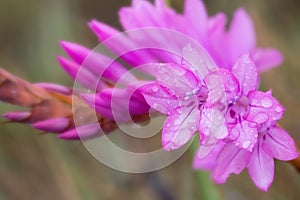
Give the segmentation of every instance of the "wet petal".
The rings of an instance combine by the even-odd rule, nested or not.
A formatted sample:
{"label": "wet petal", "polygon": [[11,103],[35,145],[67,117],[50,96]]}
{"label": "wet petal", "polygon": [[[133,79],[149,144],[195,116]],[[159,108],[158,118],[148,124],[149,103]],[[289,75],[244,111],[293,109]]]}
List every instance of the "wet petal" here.
{"label": "wet petal", "polygon": [[238,58],[238,59],[235,63],[232,69],[232,72],[236,78],[237,78],[240,84],[240,88],[241,94],[246,95],[250,92],[248,91],[254,90],[257,88],[258,80],[258,76],[256,67],[254,63],[251,59],[249,55],[250,54],[246,54]]}
{"label": "wet petal", "polygon": [[200,132],[207,136],[211,136],[217,139],[221,139],[225,138],[228,134],[227,128],[225,122],[224,114],[220,111],[217,109],[212,108],[210,109],[203,109],[201,113],[200,126],[199,128]]}
{"label": "wet petal", "polygon": [[173,112],[173,113],[168,116],[164,124],[164,127],[162,133],[162,144],[164,149],[168,151],[180,148],[182,146],[187,143],[198,129],[199,117],[199,110],[195,107],[192,107],[188,108],[179,108]]}
{"label": "wet petal", "polygon": [[182,54],[183,56],[183,63],[185,63],[185,65],[190,66],[190,69],[195,72],[195,73],[199,79],[203,80],[205,76],[209,73],[209,71],[217,68],[215,64],[208,54],[205,50],[205,49],[199,46],[197,48],[189,44],[183,48]]}
{"label": "wet petal", "polygon": [[248,95],[248,97],[250,101],[250,108],[249,113],[246,120],[251,121],[260,124],[264,123],[268,121],[272,121],[279,120],[282,116],[284,112],[284,108],[275,98],[274,99],[270,93],[258,91],[251,91]]}
{"label": "wet petal", "polygon": [[232,129],[230,134],[234,136],[238,136],[237,138],[234,142],[237,147],[247,150],[251,152],[253,150],[254,146],[257,142],[258,134],[257,129],[250,125],[252,125],[252,123],[245,120],[244,120],[241,122],[236,124],[236,126]]}
{"label": "wet petal", "polygon": [[271,156],[280,160],[282,160],[286,161],[294,159],[298,156],[298,154],[296,150],[294,141],[289,135],[286,131],[278,127],[271,127],[264,139],[263,146],[262,145],[263,150]]}
{"label": "wet petal", "polygon": [[219,103],[222,105],[226,103],[228,101],[234,98],[238,95],[239,89],[239,84],[237,79],[228,71],[224,69],[219,69],[211,72],[206,76],[204,80],[209,92],[207,102],[210,104],[214,104]]}
{"label": "wet petal", "polygon": [[139,89],[143,95],[147,103],[154,109],[164,114],[169,114],[173,112],[174,110],[180,106],[177,98],[173,91],[162,85],[157,83],[151,83],[143,86]]}
{"label": "wet petal", "polygon": [[254,148],[254,149],[253,153],[249,161],[248,168],[248,172],[252,180],[255,184],[256,186],[265,191],[267,191],[273,180],[274,174],[274,162],[273,157],[266,153],[262,148],[260,144]]}
{"label": "wet petal", "polygon": [[[156,72],[157,80],[161,83],[166,86],[171,90],[179,97],[185,97],[186,95],[187,94],[192,93],[189,95],[195,95],[197,91],[198,92],[197,88],[199,88],[200,80],[189,70],[176,64],[170,63],[164,63],[166,64],[161,63],[163,64],[158,64],[156,67]],[[193,92],[194,89],[196,89],[194,93]]]}

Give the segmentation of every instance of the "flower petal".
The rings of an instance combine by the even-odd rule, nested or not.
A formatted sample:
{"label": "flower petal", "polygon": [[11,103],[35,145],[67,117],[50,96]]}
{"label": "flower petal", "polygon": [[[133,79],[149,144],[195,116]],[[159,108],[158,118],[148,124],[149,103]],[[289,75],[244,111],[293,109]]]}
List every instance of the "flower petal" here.
{"label": "flower petal", "polygon": [[278,50],[270,48],[266,49],[258,48],[250,54],[255,63],[257,67],[259,72],[263,72],[275,67],[279,66],[283,61],[283,57],[281,53]]}
{"label": "flower petal", "polygon": [[228,71],[224,69],[219,69],[211,72],[206,76],[204,80],[209,92],[208,94],[207,103],[212,105],[215,104],[220,103],[218,104],[224,105],[227,101],[231,100],[237,96],[239,91],[239,87],[238,80]]}
{"label": "flower petal", "polygon": [[249,122],[245,120],[244,120],[241,122],[236,124],[236,126],[232,129],[230,134],[234,136],[238,136],[236,140],[234,142],[237,147],[247,150],[251,152],[253,149],[253,148],[257,142],[258,135],[257,128],[253,128],[255,127],[251,126],[251,122]]}
{"label": "flower petal", "polygon": [[248,97],[250,101],[250,108],[249,113],[246,120],[260,124],[264,123],[268,121],[272,121],[279,120],[282,116],[284,112],[284,109],[282,105],[274,98],[273,98],[271,94],[259,91],[251,91],[248,95]]}
{"label": "flower petal", "polygon": [[139,88],[145,99],[148,104],[149,105],[154,109],[164,114],[168,114],[172,113],[175,109],[179,107],[179,102],[173,91],[162,85],[157,83],[151,83],[143,86]]}
{"label": "flower petal", "polygon": [[34,128],[49,132],[58,133],[66,129],[70,124],[70,119],[61,117],[62,118],[56,118],[40,121],[33,124],[32,125]]}
{"label": "flower petal", "polygon": [[298,154],[295,147],[295,144],[293,140],[286,131],[278,127],[271,127],[266,136],[262,147],[264,151],[270,155],[271,156],[277,158],[277,159],[286,161],[294,159],[298,156]]}
{"label": "flower petal", "polygon": [[101,80],[94,76],[94,74],[85,68],[74,62],[65,58],[59,56],[58,59],[59,62],[63,69],[77,82],[83,86],[93,90],[100,90],[107,87],[106,84],[101,81]]}
{"label": "flower petal", "polygon": [[217,68],[217,67],[204,48],[199,46],[197,48],[189,44],[184,47],[182,53],[183,57],[183,61],[182,61],[184,65],[189,66],[192,71],[195,71],[195,73],[199,79],[203,80],[205,76],[209,73],[209,71]]}
{"label": "flower petal", "polygon": [[[225,144],[224,142],[218,142],[210,152],[204,158],[198,157],[199,153],[201,154],[199,151],[199,148],[195,154],[193,162],[193,168],[196,169],[208,170],[212,171],[215,167],[217,163],[216,162],[217,156],[218,156],[220,151],[221,151]],[[202,146],[198,147],[200,148]]]}
{"label": "flower petal", "polygon": [[173,113],[168,116],[164,124],[164,127],[162,133],[162,144],[164,149],[168,151],[172,150],[177,149],[187,143],[198,129],[199,117],[199,111],[195,105],[194,107],[184,108],[179,108],[173,111]]}
{"label": "flower petal", "polygon": [[273,180],[274,174],[274,162],[273,158],[269,154],[264,151],[259,143],[254,150],[252,155],[249,161],[248,168],[248,172],[252,180],[255,184],[256,186],[265,191],[267,191]]}
{"label": "flower petal", "polygon": [[58,135],[58,138],[63,139],[70,140],[87,139],[94,138],[94,137],[102,135],[103,133],[99,124],[97,123],[93,123],[95,124],[89,124],[81,126],[75,128],[62,133]]}
{"label": "flower petal", "polygon": [[225,138],[228,134],[227,128],[225,122],[224,114],[220,111],[217,109],[211,108],[207,108],[209,109],[203,109],[201,113],[200,125],[199,129],[201,133],[202,133],[206,136],[211,136],[217,139],[221,139]]}
{"label": "flower petal", "polygon": [[240,174],[247,165],[251,154],[250,152],[243,150],[237,147],[233,144],[228,144],[226,144],[219,154],[217,158],[217,164],[213,172],[212,176],[216,183],[224,183],[231,173]]}
{"label": "flower petal", "polygon": [[244,9],[238,9],[234,14],[233,19],[229,28],[227,39],[228,44],[227,45],[228,50],[227,55],[231,57],[232,62],[233,62],[241,56],[245,54],[254,50],[256,43],[256,39],[254,26],[252,21],[250,17]]}
{"label": "flower petal", "polygon": [[[108,47],[111,50],[118,55],[122,55],[120,57],[128,63],[133,66],[138,66],[147,63],[153,63],[157,62],[157,59],[152,56],[152,55],[145,51],[138,50],[146,47],[145,46],[141,46],[136,43],[126,35],[117,30],[112,28],[107,25],[102,23],[95,20],[94,20],[89,23],[89,25],[91,28],[95,33],[104,46]],[[143,33],[143,30],[135,30],[128,33],[135,33],[136,36],[137,34],[138,33]],[[146,36],[144,39],[147,40]],[[104,38],[105,40],[102,39]]]}
{"label": "flower petal", "polygon": [[232,72],[234,75],[238,80],[240,84],[240,88],[241,94],[246,95],[250,92],[248,91],[254,90],[257,88],[258,82],[258,78],[257,69],[254,63],[251,59],[248,53],[247,55],[240,56],[235,63],[232,69]]}
{"label": "flower petal", "polygon": [[186,0],[185,3],[184,12],[184,16],[188,23],[190,27],[190,29],[193,29],[193,32],[199,37],[195,38],[199,40],[197,41],[203,41],[207,29],[208,23],[208,16],[205,5],[204,4],[202,0]]}
{"label": "flower petal", "polygon": [[136,78],[131,74],[127,72],[129,71],[116,62],[113,61],[113,59],[103,55],[95,52],[98,49],[92,50],[91,50],[75,43],[73,43],[64,41],[59,43],[61,44],[61,45],[66,52],[77,64],[82,65],[89,70],[96,76],[98,77],[100,76],[112,81],[117,82],[125,73],[126,75],[126,79],[122,78],[121,80],[126,83],[129,83],[136,80]]}
{"label": "flower petal", "polygon": [[189,95],[195,95],[192,90],[196,89],[194,93],[198,92],[198,89],[200,84],[200,80],[195,76],[193,72],[179,65],[171,63],[162,63],[157,65],[156,66],[156,76],[158,81],[169,88],[169,89],[173,91],[176,96],[181,97],[185,97],[187,94],[192,93]]}

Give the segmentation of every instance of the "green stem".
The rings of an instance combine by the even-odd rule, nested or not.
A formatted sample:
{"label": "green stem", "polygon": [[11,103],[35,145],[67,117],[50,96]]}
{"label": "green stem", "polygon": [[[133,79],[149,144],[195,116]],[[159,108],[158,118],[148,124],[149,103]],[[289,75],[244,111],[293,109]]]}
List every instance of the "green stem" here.
{"label": "green stem", "polygon": [[171,1],[171,0],[165,0],[166,3],[170,8],[172,4]]}
{"label": "green stem", "polygon": [[[197,171],[193,172],[195,173],[196,183],[199,199],[204,200],[222,200],[220,192],[216,186],[211,179],[210,176],[209,172],[197,170]],[[198,138],[194,138],[196,139],[194,140],[190,150],[191,150],[193,157],[199,145],[199,140]]]}

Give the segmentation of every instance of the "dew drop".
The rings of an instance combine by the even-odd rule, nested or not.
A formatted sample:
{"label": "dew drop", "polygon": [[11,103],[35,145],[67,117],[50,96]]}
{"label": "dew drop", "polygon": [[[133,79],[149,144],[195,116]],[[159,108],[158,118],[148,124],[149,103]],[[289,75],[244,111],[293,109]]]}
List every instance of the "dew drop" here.
{"label": "dew drop", "polygon": [[190,96],[186,96],[185,95],[184,100],[189,100],[190,98]]}
{"label": "dew drop", "polygon": [[200,89],[201,88],[197,88],[193,89],[192,93],[194,94],[194,95],[199,93]]}
{"label": "dew drop", "polygon": [[279,106],[276,106],[275,111],[279,113],[282,112],[283,109]]}
{"label": "dew drop", "polygon": [[242,148],[246,149],[250,146],[251,142],[252,141],[247,140],[242,143]]}
{"label": "dew drop", "polygon": [[274,103],[273,103],[272,99],[268,97],[265,97],[263,98],[261,103],[264,108],[268,108],[272,107]]}
{"label": "dew drop", "polygon": [[262,123],[266,122],[269,118],[269,116],[265,113],[259,113],[254,117],[256,118],[256,122],[261,123]]}
{"label": "dew drop", "polygon": [[156,86],[154,86],[151,88],[152,92],[158,92],[159,90],[160,89]]}

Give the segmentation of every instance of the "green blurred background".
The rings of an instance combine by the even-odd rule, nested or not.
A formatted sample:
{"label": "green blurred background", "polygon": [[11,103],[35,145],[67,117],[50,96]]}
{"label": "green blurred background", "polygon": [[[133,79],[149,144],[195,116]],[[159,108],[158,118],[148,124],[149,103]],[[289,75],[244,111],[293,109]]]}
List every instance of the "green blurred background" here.
{"label": "green blurred background", "polygon": [[[226,184],[214,186],[207,180],[207,174],[196,172],[191,169],[191,154],[186,153],[183,157],[168,167],[154,173],[142,174],[129,174],[118,172],[106,167],[93,158],[79,142],[57,140],[53,134],[39,135],[37,131],[25,125],[11,124],[0,125],[0,199],[90,199],[130,199],[134,200],[161,199],[213,199],[217,198],[229,200],[256,199],[270,200],[277,199],[300,199],[300,175],[288,163],[276,162],[276,172],[274,182],[268,193],[262,192],[255,187],[245,172],[240,176],[231,176]],[[46,81],[59,83],[72,86],[72,81],[60,68],[56,61],[56,56],[62,53],[57,40],[71,40],[92,47],[97,44],[96,38],[87,27],[87,22],[95,18],[119,28],[117,10],[122,6],[131,4],[129,0],[29,0],[0,0],[0,66],[32,82]],[[211,15],[219,11],[225,11],[231,17],[234,10],[239,7],[245,7],[253,18],[258,36],[259,46],[271,46],[279,49],[284,53],[285,61],[281,67],[263,74],[261,80],[261,89],[266,90],[272,88],[274,96],[278,98],[286,108],[286,112],[281,124],[294,138],[300,145],[300,68],[299,64],[300,40],[300,3],[296,0],[275,0],[271,1],[263,0],[242,1],[234,0],[229,1],[213,0],[207,0],[206,4]],[[171,5],[181,11],[183,1],[171,0]],[[0,103],[0,112],[9,111],[15,107]]]}

